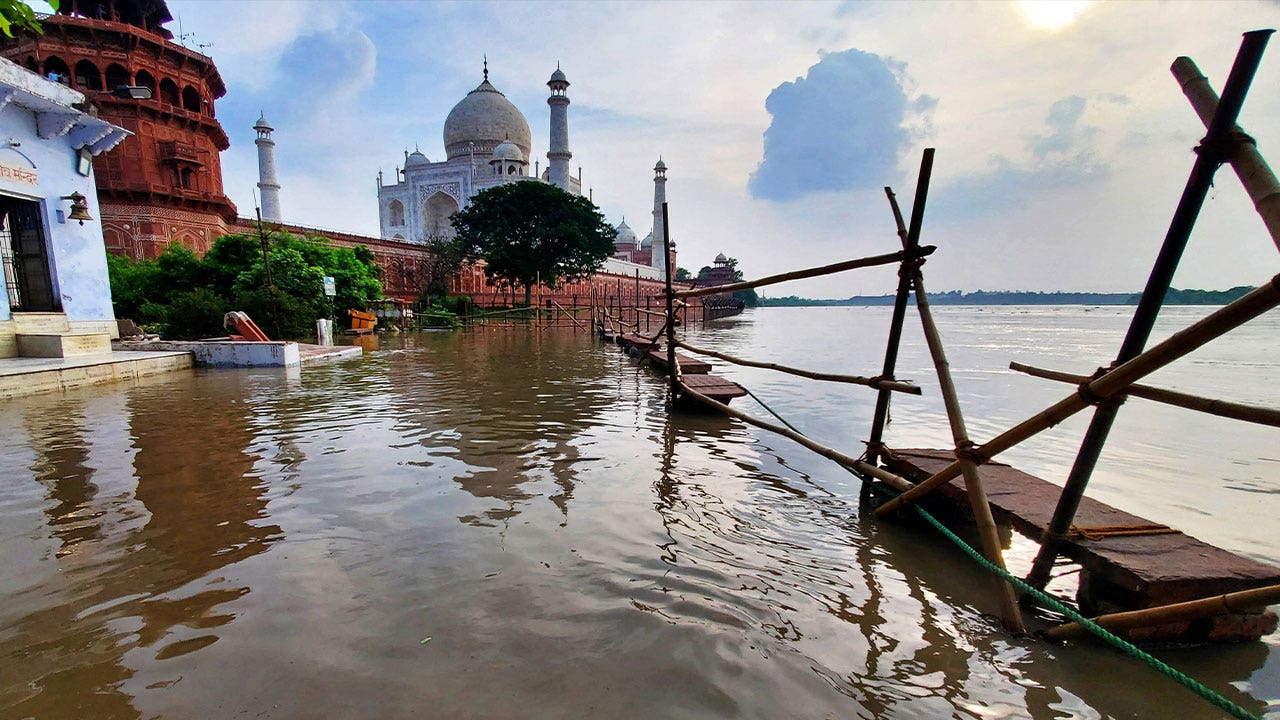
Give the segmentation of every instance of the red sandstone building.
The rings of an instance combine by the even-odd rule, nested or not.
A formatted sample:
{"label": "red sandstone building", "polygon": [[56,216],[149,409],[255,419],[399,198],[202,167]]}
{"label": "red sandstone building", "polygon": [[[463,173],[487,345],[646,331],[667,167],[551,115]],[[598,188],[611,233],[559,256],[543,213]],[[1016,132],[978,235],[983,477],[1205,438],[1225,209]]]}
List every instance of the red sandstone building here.
{"label": "red sandstone building", "polygon": [[[154,257],[175,241],[202,253],[236,221],[236,208],[223,192],[219,153],[230,145],[215,115],[214,101],[227,91],[211,59],[172,42],[172,34],[161,26],[172,18],[163,0],[63,0],[58,13],[42,20],[44,35],[3,38],[0,54],[44,76],[54,78],[84,93],[101,118],[134,133],[114,151],[93,159],[107,251],[136,258]],[[139,88],[146,88],[151,98],[137,98]]]}

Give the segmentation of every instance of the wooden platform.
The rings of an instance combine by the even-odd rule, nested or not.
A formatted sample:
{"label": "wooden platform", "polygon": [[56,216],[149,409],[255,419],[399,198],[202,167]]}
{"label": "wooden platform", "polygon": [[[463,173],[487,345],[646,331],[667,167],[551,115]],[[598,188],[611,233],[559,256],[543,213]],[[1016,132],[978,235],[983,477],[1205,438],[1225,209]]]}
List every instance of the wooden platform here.
{"label": "wooden platform", "polygon": [[[686,375],[692,375],[707,374],[711,372],[712,367],[710,363],[676,352],[676,357],[682,373]],[[666,350],[655,349],[648,352],[647,356],[654,367],[665,372],[668,366]]]}
{"label": "wooden platform", "polygon": [[723,378],[708,374],[690,374],[681,376],[682,382],[690,389],[723,403],[728,403],[734,398],[745,396],[748,392],[738,384]]}
{"label": "wooden platform", "polygon": [[[1082,536],[1065,542],[1061,553],[1082,565],[1078,602],[1087,614],[1101,610],[1145,608],[1280,583],[1280,568],[1254,561],[1210,545],[1180,532],[1169,534],[1126,535],[1092,539]],[[1010,526],[1037,543],[1051,518],[1062,488],[1004,464],[992,462],[980,467],[981,478],[997,523]],[[918,483],[949,464],[955,458],[952,450],[924,449],[892,450],[884,460],[890,470]],[[1154,521],[1136,516],[1085,496],[1076,515],[1075,526],[1090,535],[1090,528],[1156,525]],[[967,513],[968,502],[961,477],[941,486],[934,494]],[[1274,629],[1276,620],[1272,615],[1269,626]]]}
{"label": "wooden platform", "polygon": [[630,333],[624,334],[618,337],[618,344],[631,348],[632,347],[642,350],[647,350],[655,347],[659,342],[655,339]]}

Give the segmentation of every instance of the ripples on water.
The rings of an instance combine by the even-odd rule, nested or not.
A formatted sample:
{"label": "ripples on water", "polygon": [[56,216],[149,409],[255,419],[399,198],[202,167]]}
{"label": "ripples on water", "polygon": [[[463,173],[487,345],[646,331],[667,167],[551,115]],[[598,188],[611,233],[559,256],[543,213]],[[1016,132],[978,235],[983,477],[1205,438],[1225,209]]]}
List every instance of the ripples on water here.
{"label": "ripples on water", "polygon": [[[572,333],[481,330],[385,340],[362,360],[301,373],[213,371],[10,402],[0,420],[5,473],[0,489],[0,717],[467,717],[1212,718],[1220,715],[1144,667],[1089,644],[1061,647],[1007,638],[992,617],[984,580],[929,532],[862,517],[856,480],[797,446],[726,418],[666,412],[664,384],[615,351]],[[1158,517],[1239,551],[1277,559],[1274,436],[1199,431],[1170,457],[1169,435],[1142,431],[1153,415],[1132,402],[1136,425],[1118,427],[1095,486],[1121,506],[1159,484]],[[950,308],[939,313],[974,437],[986,438],[1062,395],[1062,388],[997,371],[1010,359],[1081,372],[1113,352],[1126,320],[1119,311],[1034,310],[1031,318]],[[817,369],[870,374],[878,367],[886,317],[882,309],[768,310],[693,331],[692,342]],[[728,370],[809,434],[856,451],[869,423],[871,394],[860,388],[828,388],[748,369]],[[1274,636],[1265,643],[1160,653],[1257,712],[1277,705],[1280,668]],[[925,384],[926,396],[897,402],[889,436],[897,444],[946,442],[946,426],[919,338],[908,334],[900,374]],[[1192,367],[1271,374],[1273,325]],[[1064,474],[1083,424],[1065,425],[1014,462],[1047,477]],[[1161,466],[1194,468],[1198,480],[1170,483]],[[1216,449],[1225,442],[1244,457],[1231,464]],[[1240,387],[1206,372],[1215,389]]]}

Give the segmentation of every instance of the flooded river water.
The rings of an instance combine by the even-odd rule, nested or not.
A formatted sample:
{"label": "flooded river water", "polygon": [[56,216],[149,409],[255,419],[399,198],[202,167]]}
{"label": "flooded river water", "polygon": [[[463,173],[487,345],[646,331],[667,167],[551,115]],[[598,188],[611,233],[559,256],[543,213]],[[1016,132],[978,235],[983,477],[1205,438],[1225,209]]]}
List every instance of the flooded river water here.
{"label": "flooded river water", "polygon": [[[1223,714],[1150,669],[1092,642],[1061,646],[1003,634],[980,572],[926,528],[877,521],[859,509],[857,479],[790,442],[729,419],[667,411],[663,381],[610,347],[570,330],[481,329],[383,339],[361,359],[302,371],[205,371],[7,402],[0,421],[0,718],[1219,718]],[[1134,401],[1126,404],[1090,494],[1252,557],[1280,563],[1280,453],[1274,432]],[[985,439],[1065,395],[1069,388],[1002,370],[1011,360],[1085,373],[1113,356],[1131,310],[1070,308],[939,308],[938,313],[974,438]],[[888,315],[884,308],[770,309],[690,330],[691,343],[835,373],[877,374]],[[1275,317],[1267,317],[1156,376],[1152,384],[1276,406]],[[718,364],[812,437],[859,454],[869,425],[873,393]],[[1207,648],[1160,648],[1156,654],[1255,712],[1280,716],[1280,635],[1259,642]],[[946,446],[950,438],[918,330],[909,322],[899,377],[920,381],[925,396],[895,400],[890,444]],[[1024,469],[1061,483],[1085,425],[1078,417],[1006,457]],[[1164,313],[1165,334],[1206,311],[1177,307]],[[1026,567],[1030,545],[1015,541],[1010,564]]]}

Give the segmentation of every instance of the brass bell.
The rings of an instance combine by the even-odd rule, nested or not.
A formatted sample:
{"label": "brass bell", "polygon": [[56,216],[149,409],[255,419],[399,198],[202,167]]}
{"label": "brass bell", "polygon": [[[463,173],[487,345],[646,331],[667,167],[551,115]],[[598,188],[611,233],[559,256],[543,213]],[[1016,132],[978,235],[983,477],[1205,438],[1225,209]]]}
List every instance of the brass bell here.
{"label": "brass bell", "polygon": [[79,192],[73,192],[71,195],[62,197],[62,199],[70,200],[72,204],[70,213],[68,217],[72,220],[78,220],[80,225],[84,225],[85,220],[90,220],[94,219],[88,213],[87,198]]}

